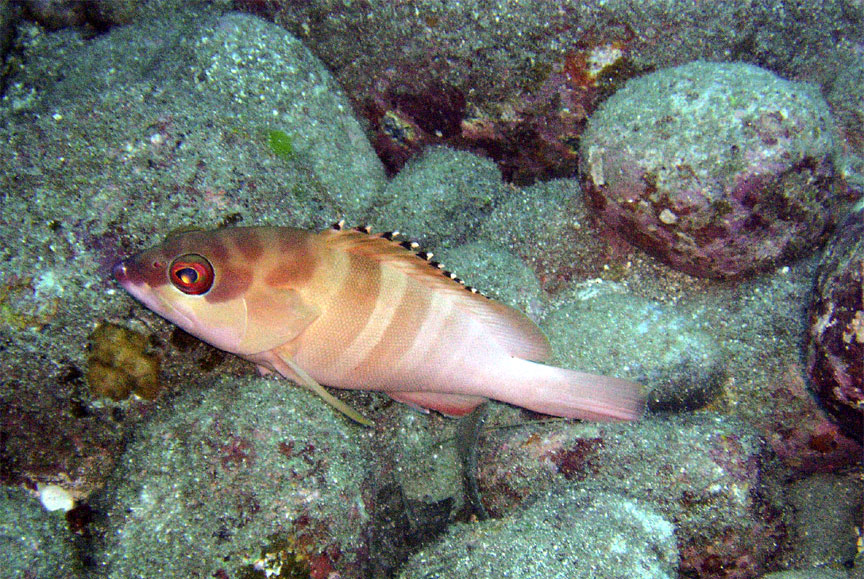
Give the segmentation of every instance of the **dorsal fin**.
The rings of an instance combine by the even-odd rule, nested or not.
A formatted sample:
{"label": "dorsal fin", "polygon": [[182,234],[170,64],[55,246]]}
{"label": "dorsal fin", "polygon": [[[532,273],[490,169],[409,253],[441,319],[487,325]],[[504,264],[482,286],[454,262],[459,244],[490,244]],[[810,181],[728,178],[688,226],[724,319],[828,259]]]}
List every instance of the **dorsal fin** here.
{"label": "dorsal fin", "polygon": [[417,253],[419,247],[415,244],[393,241],[388,233],[370,234],[364,229],[334,228],[320,233],[326,244],[335,249],[365,256],[399,270],[437,292],[445,294],[470,315],[474,316],[487,326],[491,337],[504,347],[507,352],[516,357],[537,361],[547,360],[551,354],[548,341],[539,328],[521,312],[481,294],[474,288],[466,286],[459,278],[447,271],[439,263],[431,261],[432,254],[427,252]]}

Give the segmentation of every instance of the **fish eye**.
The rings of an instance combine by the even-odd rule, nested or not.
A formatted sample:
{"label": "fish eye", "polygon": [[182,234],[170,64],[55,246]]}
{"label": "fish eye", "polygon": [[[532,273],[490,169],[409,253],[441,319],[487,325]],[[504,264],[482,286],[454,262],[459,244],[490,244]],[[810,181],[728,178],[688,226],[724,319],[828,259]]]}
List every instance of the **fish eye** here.
{"label": "fish eye", "polygon": [[206,293],[212,287],[214,280],[214,274],[213,267],[207,259],[197,254],[187,254],[174,259],[169,268],[169,277],[172,284],[183,293],[191,295],[200,295]]}

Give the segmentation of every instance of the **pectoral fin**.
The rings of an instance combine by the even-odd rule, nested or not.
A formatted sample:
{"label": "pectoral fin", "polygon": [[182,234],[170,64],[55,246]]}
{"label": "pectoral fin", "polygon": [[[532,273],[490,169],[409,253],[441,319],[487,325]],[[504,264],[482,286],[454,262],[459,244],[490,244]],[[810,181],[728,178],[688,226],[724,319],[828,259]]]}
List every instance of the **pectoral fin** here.
{"label": "pectoral fin", "polygon": [[297,381],[319,396],[331,406],[359,424],[370,427],[374,425],[374,423],[340,400],[333,396],[313,378],[295,363],[291,357],[284,353],[279,352],[278,357],[287,367],[288,372],[283,372],[281,368],[275,368],[286,377]]}

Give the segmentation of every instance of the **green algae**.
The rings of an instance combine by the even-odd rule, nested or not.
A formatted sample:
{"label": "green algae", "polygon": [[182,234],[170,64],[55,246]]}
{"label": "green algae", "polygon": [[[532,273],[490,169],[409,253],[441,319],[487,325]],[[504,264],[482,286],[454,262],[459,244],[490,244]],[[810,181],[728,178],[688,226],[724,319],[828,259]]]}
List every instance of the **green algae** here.
{"label": "green algae", "polygon": [[267,143],[272,152],[278,157],[283,160],[291,160],[294,156],[293,138],[283,131],[278,129],[272,129],[268,131]]}

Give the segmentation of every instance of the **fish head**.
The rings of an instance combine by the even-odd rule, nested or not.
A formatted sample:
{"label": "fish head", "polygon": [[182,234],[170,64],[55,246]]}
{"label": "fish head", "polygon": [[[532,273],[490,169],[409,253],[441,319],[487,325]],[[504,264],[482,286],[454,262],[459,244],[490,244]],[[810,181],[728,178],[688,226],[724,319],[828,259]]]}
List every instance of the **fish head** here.
{"label": "fish head", "polygon": [[170,236],[164,243],[119,262],[113,269],[117,281],[134,297],[150,309],[189,333],[218,348],[240,355],[256,354],[273,349],[295,338],[317,317],[317,312],[303,300],[303,287],[314,272],[316,257],[313,247],[298,229],[262,228],[229,228],[211,231],[193,231]]}

